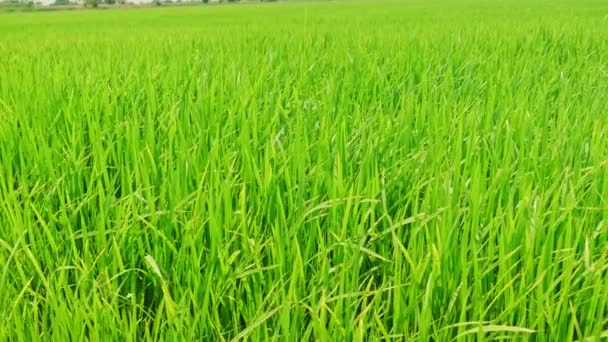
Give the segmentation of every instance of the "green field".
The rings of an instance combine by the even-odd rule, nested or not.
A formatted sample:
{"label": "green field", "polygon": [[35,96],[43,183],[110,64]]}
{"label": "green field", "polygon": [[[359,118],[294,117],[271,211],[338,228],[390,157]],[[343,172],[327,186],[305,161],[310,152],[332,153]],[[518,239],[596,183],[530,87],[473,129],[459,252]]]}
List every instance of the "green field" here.
{"label": "green field", "polygon": [[597,0],[403,0],[258,4],[11,14],[0,14],[0,341],[233,341],[362,341],[385,340],[430,341],[487,341],[499,339],[526,341],[599,341],[608,335],[608,2]]}

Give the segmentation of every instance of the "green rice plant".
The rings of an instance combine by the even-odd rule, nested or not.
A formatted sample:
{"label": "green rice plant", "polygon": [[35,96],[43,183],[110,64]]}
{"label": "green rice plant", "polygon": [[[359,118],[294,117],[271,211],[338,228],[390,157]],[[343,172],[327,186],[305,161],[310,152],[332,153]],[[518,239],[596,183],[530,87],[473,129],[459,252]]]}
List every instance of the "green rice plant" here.
{"label": "green rice plant", "polygon": [[122,10],[0,14],[0,340],[48,341],[239,340],[335,340],[482,341],[499,339],[545,341],[595,341],[608,337],[608,132],[608,42],[606,38],[608,3],[597,1],[381,0],[258,4]]}

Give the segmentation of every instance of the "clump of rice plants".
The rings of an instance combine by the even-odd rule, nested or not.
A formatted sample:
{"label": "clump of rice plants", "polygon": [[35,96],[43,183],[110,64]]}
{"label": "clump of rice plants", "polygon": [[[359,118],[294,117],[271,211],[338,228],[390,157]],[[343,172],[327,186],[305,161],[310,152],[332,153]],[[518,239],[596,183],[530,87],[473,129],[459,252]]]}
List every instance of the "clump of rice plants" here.
{"label": "clump of rice plants", "polygon": [[426,341],[479,341],[500,339],[544,341],[593,341],[608,336],[608,115],[608,42],[605,38],[608,4],[594,0],[404,1],[306,2],[127,10],[5,14],[0,16],[0,340],[46,341],[117,340],[234,341],[285,340],[346,341],[389,340]]}

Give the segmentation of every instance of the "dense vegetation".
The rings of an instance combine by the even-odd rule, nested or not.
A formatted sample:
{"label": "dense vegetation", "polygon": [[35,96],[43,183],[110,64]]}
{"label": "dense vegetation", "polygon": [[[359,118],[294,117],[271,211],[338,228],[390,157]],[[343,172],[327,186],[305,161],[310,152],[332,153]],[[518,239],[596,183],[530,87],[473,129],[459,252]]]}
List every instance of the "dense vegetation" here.
{"label": "dense vegetation", "polygon": [[608,335],[608,115],[608,3],[601,1],[384,0],[380,2],[305,3],[102,11],[85,11],[0,15],[0,340],[48,341],[115,340],[345,340],[405,339],[421,341],[478,340],[502,338],[540,341],[591,340]]}

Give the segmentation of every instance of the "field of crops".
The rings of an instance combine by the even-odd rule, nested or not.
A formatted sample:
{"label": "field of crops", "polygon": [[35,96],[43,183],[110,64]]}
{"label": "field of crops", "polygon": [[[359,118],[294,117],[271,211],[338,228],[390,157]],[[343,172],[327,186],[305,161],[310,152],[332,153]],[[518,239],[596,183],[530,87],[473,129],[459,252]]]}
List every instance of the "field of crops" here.
{"label": "field of crops", "polygon": [[313,341],[390,340],[425,341],[478,340],[597,341],[608,332],[608,2],[597,0],[406,0],[254,4],[0,15],[0,341],[134,341],[145,340],[206,341],[239,340]]}

